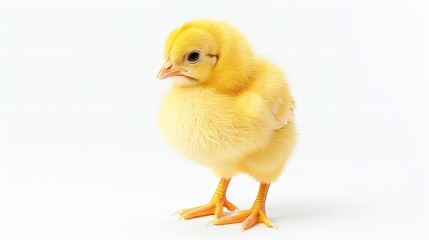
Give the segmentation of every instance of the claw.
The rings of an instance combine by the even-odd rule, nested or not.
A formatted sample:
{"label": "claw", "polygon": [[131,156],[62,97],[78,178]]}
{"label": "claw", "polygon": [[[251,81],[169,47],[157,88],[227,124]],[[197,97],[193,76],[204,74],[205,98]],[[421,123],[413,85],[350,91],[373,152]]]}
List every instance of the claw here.
{"label": "claw", "polygon": [[271,227],[276,230],[278,230],[277,225],[276,225],[272,223],[271,222]]}

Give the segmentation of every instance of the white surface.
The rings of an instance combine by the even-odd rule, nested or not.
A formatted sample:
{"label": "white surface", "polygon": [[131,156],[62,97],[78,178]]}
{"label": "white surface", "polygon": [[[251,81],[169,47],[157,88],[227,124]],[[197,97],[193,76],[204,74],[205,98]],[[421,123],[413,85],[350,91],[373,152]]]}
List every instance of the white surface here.
{"label": "white surface", "polygon": [[[429,239],[429,153],[429,47],[429,3],[422,1],[324,1],[286,1],[282,4],[251,4],[243,2],[232,5],[224,1],[215,1],[211,4],[182,1],[147,4],[139,2],[83,1],[44,1],[40,4],[18,1],[0,2],[0,239],[313,239],[389,239]],[[194,17],[212,17],[230,21],[245,33],[258,52],[270,58],[285,69],[298,104],[297,119],[300,135],[299,147],[280,180],[272,185],[268,198],[267,212],[279,229],[268,229],[261,225],[241,234],[238,225],[215,227],[206,226],[211,217],[190,221],[178,221],[170,214],[179,209],[205,203],[210,199],[218,180],[207,170],[175,154],[161,139],[156,123],[156,115],[160,99],[172,83],[157,81],[155,76],[162,63],[162,48],[165,38],[173,28]],[[228,194],[230,200],[243,209],[251,206],[259,184],[245,175],[232,180]]]}

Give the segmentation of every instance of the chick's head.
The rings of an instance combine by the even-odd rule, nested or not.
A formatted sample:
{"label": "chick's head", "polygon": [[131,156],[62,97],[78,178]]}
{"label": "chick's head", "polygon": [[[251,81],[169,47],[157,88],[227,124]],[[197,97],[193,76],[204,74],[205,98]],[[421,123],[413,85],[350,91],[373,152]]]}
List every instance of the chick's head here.
{"label": "chick's head", "polygon": [[238,91],[248,85],[253,69],[253,53],[248,43],[242,35],[234,28],[230,25],[223,22],[208,20],[194,20],[173,31],[168,38],[165,45],[164,55],[165,61],[158,75],[159,79],[171,78],[176,85],[187,87],[201,86],[208,87],[214,87],[221,91],[231,92]]}

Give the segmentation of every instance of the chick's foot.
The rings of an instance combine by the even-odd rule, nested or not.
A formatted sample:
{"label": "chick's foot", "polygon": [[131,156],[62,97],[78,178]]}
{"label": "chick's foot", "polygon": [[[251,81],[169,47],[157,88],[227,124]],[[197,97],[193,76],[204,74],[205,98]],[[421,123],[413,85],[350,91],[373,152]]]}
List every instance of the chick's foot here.
{"label": "chick's foot", "polygon": [[268,227],[275,227],[275,226],[266,215],[265,208],[265,200],[269,186],[270,185],[262,182],[259,190],[258,195],[252,207],[248,210],[239,211],[237,214],[219,218],[212,221],[212,224],[217,225],[222,225],[242,222],[241,230],[245,230],[253,226],[258,223],[264,223]]}
{"label": "chick's foot", "polygon": [[201,206],[190,208],[184,209],[177,212],[181,217],[182,218],[186,220],[204,216],[212,215],[216,218],[220,218],[222,216],[223,208],[224,207],[226,207],[229,211],[233,211],[237,209],[237,207],[226,199],[221,199],[213,201],[213,200],[208,203],[208,204]]}
{"label": "chick's foot", "polygon": [[222,178],[211,200],[208,204],[201,206],[190,208],[183,209],[177,212],[181,217],[186,220],[204,216],[213,215],[217,219],[221,217],[223,211],[223,207],[226,207],[229,211],[233,211],[237,209],[237,207],[226,199],[226,192],[230,179]]}

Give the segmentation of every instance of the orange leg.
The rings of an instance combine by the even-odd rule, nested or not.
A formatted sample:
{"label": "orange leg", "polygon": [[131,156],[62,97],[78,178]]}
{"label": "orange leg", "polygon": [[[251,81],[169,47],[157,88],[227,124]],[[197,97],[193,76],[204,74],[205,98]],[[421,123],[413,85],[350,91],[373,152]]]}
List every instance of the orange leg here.
{"label": "orange leg", "polygon": [[274,227],[274,226],[266,215],[265,208],[265,203],[267,194],[270,184],[268,183],[261,183],[257,197],[252,207],[248,210],[239,211],[237,214],[223,217],[213,220],[212,224],[216,225],[220,225],[236,223],[242,222],[241,230],[245,230],[253,226],[258,223],[263,223],[269,227]]}
{"label": "orange leg", "polygon": [[237,207],[226,199],[226,192],[231,178],[222,178],[219,183],[217,188],[211,200],[208,204],[201,206],[190,208],[184,209],[177,212],[181,217],[186,220],[199,217],[210,215],[214,215],[215,219],[222,217],[223,207],[226,207],[229,211],[233,211],[237,209]]}

